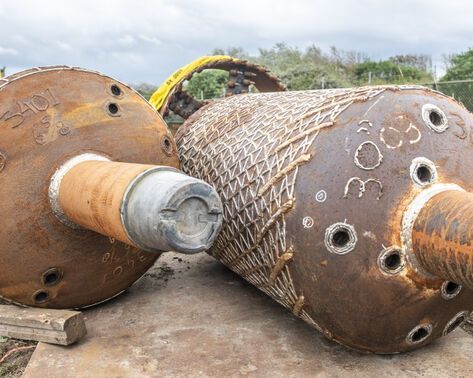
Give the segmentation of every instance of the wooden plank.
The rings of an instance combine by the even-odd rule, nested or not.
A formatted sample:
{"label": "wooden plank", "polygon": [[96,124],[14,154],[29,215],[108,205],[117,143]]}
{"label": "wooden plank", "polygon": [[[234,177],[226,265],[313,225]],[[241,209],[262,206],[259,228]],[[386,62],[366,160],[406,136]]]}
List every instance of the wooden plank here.
{"label": "wooden plank", "polygon": [[85,325],[84,318],[81,312],[75,311],[32,308],[25,308],[12,305],[0,305],[0,335],[2,336],[26,340],[31,340],[54,344],[65,345],[69,345],[77,341],[86,335],[87,331]]}

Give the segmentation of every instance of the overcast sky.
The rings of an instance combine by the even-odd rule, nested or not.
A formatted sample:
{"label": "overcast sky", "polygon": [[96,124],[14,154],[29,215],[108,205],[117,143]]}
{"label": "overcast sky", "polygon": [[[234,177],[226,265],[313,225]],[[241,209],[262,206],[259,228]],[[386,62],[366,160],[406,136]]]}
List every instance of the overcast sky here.
{"label": "overcast sky", "polygon": [[129,83],[160,83],[177,68],[202,55],[208,54],[216,47],[240,46],[254,54],[259,47],[269,48],[279,41],[303,48],[313,43],[326,50],[333,45],[339,48],[367,53],[373,59],[383,59],[395,54],[418,53],[431,54],[440,72],[442,68],[442,54],[460,52],[473,45],[473,0],[399,0],[395,1],[371,0],[292,0],[288,1],[266,0],[79,0],[1,0],[0,5],[0,66],[7,65],[7,74],[34,66],[60,64],[75,65],[97,70]]}

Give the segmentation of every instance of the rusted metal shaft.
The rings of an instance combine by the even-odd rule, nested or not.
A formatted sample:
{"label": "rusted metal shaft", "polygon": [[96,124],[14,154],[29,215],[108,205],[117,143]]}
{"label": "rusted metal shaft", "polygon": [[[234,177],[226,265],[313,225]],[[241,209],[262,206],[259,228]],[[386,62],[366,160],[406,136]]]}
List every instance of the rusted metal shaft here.
{"label": "rusted metal shaft", "polygon": [[413,250],[420,264],[429,272],[436,276],[473,289],[473,193],[453,191],[444,191],[430,199],[421,210],[414,224],[412,235],[412,242]]}
{"label": "rusted metal shaft", "polygon": [[208,184],[188,176],[171,167],[113,162],[94,154],[84,154],[68,161],[53,178],[52,183],[53,188],[50,193],[52,205],[60,220],[70,226],[81,226],[130,245],[150,252],[175,251],[185,253],[193,253],[200,252],[210,247],[220,228],[221,220],[221,203],[216,193]]}

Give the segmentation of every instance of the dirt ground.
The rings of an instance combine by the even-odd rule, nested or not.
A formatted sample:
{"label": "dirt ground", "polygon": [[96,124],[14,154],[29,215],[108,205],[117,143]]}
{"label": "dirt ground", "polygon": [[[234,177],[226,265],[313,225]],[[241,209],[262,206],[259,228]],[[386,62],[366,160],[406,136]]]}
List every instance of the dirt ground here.
{"label": "dirt ground", "polygon": [[[37,343],[35,342],[12,339],[0,336],[0,377],[21,377],[35,349]],[[172,269],[165,266],[160,269],[158,274],[154,273],[147,273],[147,275],[156,275],[160,279],[168,280],[169,276],[172,276]],[[473,318],[463,325],[463,329],[473,336]],[[0,304],[6,304],[0,300]]]}
{"label": "dirt ground", "polygon": [[6,357],[5,360],[0,363],[0,377],[21,377],[34,351],[36,344],[36,342],[23,341],[19,340],[0,337],[0,355],[2,359],[10,352],[11,354]]}
{"label": "dirt ground", "polygon": [[[20,377],[25,369],[33,353],[37,343],[35,342],[12,339],[0,336],[0,377]],[[0,299],[0,304],[8,304]]]}

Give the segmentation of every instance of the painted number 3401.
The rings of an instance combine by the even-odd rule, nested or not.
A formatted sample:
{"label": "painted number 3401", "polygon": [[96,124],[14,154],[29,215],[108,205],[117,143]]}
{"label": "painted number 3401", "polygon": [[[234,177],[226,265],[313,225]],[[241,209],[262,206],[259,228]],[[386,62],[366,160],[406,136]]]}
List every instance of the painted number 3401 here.
{"label": "painted number 3401", "polygon": [[53,93],[49,88],[44,91],[33,95],[28,99],[17,101],[14,109],[11,109],[0,115],[0,120],[7,123],[12,128],[16,128],[22,125],[28,113],[35,114],[46,111],[50,107],[59,105],[59,102]]}

